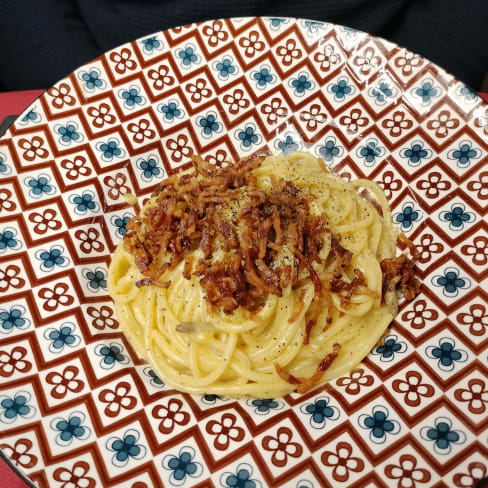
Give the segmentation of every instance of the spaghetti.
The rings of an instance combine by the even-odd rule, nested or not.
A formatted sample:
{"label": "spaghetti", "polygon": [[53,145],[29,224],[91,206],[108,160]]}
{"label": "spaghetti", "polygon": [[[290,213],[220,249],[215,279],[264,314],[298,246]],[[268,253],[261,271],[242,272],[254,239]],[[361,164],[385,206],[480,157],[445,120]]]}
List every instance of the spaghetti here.
{"label": "spaghetti", "polygon": [[127,225],[128,232],[115,251],[109,271],[108,285],[122,329],[137,352],[167,384],[184,392],[268,398],[281,396],[294,390],[302,392],[348,372],[364,358],[378,341],[397,312],[395,285],[408,286],[410,295],[418,292],[418,284],[411,274],[413,262],[404,255],[395,259],[396,235],[386,198],[377,184],[368,180],[346,181],[326,170],[322,161],[303,151],[290,154],[243,160],[223,168],[215,168],[196,157],[193,170],[164,180],[143,208]]}

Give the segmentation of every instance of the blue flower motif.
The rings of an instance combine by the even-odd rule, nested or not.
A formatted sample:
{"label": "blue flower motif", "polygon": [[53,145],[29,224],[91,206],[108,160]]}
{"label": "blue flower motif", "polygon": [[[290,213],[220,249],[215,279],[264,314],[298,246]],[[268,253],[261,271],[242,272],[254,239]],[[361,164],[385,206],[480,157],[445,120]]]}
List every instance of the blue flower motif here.
{"label": "blue flower motif", "polygon": [[120,142],[116,139],[112,138],[106,142],[102,142],[98,143],[96,147],[102,154],[102,159],[105,161],[111,161],[115,158],[119,158],[125,156],[125,151],[119,147]]}
{"label": "blue flower motif", "polygon": [[163,115],[164,120],[170,122],[177,118],[183,117],[183,112],[178,106],[178,101],[170,101],[166,104],[163,104],[158,107],[158,109]]}
{"label": "blue flower motif", "polygon": [[66,257],[63,256],[64,249],[60,246],[53,246],[48,250],[40,250],[36,252],[36,258],[41,261],[41,271],[50,271],[56,266],[62,267],[67,265],[69,261]]}
{"label": "blue flower motif", "polygon": [[226,56],[220,61],[215,62],[213,66],[218,73],[219,78],[224,80],[228,79],[230,75],[237,74],[238,70],[236,66],[233,63],[233,58]]}
{"label": "blue flower motif", "polygon": [[402,207],[402,211],[395,214],[395,221],[400,224],[403,231],[409,231],[413,227],[413,223],[420,219],[420,212],[414,209],[413,203],[404,203]]}
{"label": "blue flower motif", "polygon": [[272,74],[268,66],[263,66],[259,68],[259,71],[255,71],[251,73],[252,77],[256,82],[257,88],[262,89],[266,87],[268,83],[273,83],[276,78],[275,74]]}
{"label": "blue flower motif", "polygon": [[375,99],[375,103],[380,106],[385,104],[388,98],[394,97],[396,93],[396,88],[392,87],[388,82],[382,81],[375,87],[371,87],[368,92],[370,96],[371,96]]}
{"label": "blue flower motif", "polygon": [[330,84],[327,88],[328,91],[334,95],[334,101],[344,101],[347,95],[353,93],[353,87],[348,84],[348,79],[343,77],[339,79],[338,78],[337,82]]}
{"label": "blue flower motif", "polygon": [[287,135],[285,139],[286,140],[281,140],[277,141],[276,145],[278,149],[282,151],[282,153],[286,155],[292,152],[297,151],[299,147],[298,143],[294,142],[294,141],[292,137],[293,136]]}
{"label": "blue flower motif", "polygon": [[100,349],[100,353],[104,356],[103,360],[105,364],[112,364],[117,361],[117,362],[121,362],[125,359],[125,355],[121,354],[122,349],[116,345],[109,346],[105,346]]}
{"label": "blue flower motif", "polygon": [[33,177],[27,178],[24,180],[27,185],[29,189],[29,195],[34,198],[40,198],[43,194],[48,195],[55,193],[55,187],[50,182],[50,176],[42,174],[37,177],[38,178]]}
{"label": "blue flower motif", "polygon": [[49,346],[49,350],[54,353],[60,352],[64,350],[65,346],[73,348],[79,345],[81,341],[81,339],[79,335],[74,334],[75,330],[75,326],[70,323],[64,323],[59,329],[53,328],[47,329],[44,333],[44,337],[52,342]]}
{"label": "blue flower motif", "polygon": [[112,217],[111,221],[114,226],[116,227],[116,231],[121,237],[127,233],[127,231],[126,227],[129,221],[132,217],[132,215],[130,214],[125,214],[121,216],[116,216]]}
{"label": "blue flower motif", "polygon": [[443,337],[439,339],[437,346],[428,346],[425,351],[428,357],[437,361],[437,365],[440,370],[448,372],[454,370],[457,364],[455,363],[463,363],[467,361],[468,356],[466,351],[462,349],[456,348],[456,343],[451,337]]}
{"label": "blue flower motif", "polygon": [[472,102],[478,99],[478,95],[477,94],[474,90],[467,86],[460,86],[456,91],[459,96],[463,98],[465,102]]}
{"label": "blue flower motif", "polygon": [[246,150],[250,149],[252,145],[259,144],[261,140],[261,136],[255,132],[256,129],[254,124],[247,124],[244,129],[237,129],[235,132],[236,139],[239,141],[242,149]]}
{"label": "blue flower motif", "polygon": [[81,412],[73,412],[67,419],[59,418],[55,418],[51,423],[51,428],[55,431],[59,432],[56,437],[56,443],[63,446],[71,444],[75,439],[79,440],[83,440],[89,437],[91,431],[88,427],[83,425],[86,416]]}
{"label": "blue flower motif", "polygon": [[143,49],[146,53],[150,53],[154,50],[159,50],[162,46],[162,44],[160,40],[158,40],[156,36],[154,36],[141,40],[141,43],[143,47]]}
{"label": "blue flower motif", "polygon": [[419,140],[420,141],[412,141],[410,148],[405,148],[400,151],[400,157],[407,159],[408,164],[415,167],[420,165],[424,159],[428,159],[432,156],[432,152],[429,148],[424,148],[424,142]]}
{"label": "blue flower motif", "polygon": [[17,420],[18,417],[26,419],[33,417],[35,415],[36,409],[27,403],[32,399],[30,393],[23,391],[19,391],[12,397],[5,395],[0,396],[1,399],[0,404],[0,421],[4,423],[11,423]]}
{"label": "blue flower motif", "polygon": [[10,419],[15,417],[19,415],[27,414],[30,410],[26,403],[27,400],[25,396],[21,395],[17,395],[14,399],[3,399],[0,404],[3,409],[4,407],[4,414],[6,418]]}
{"label": "blue flower motif", "polygon": [[453,429],[452,420],[446,417],[437,417],[434,426],[428,426],[421,428],[420,435],[422,439],[428,442],[433,442],[434,451],[440,455],[446,455],[450,453],[453,445],[463,444],[466,440],[466,434],[462,431]]}
{"label": "blue flower motif", "polygon": [[339,410],[337,407],[330,405],[330,397],[327,396],[323,397],[319,397],[315,399],[314,403],[309,403],[301,405],[300,410],[302,413],[310,415],[310,425],[316,429],[323,428],[325,425],[327,420],[335,420],[339,418]]}
{"label": "blue flower motif", "polygon": [[155,387],[159,387],[160,388],[164,386],[164,382],[160,379],[154,371],[155,370],[148,368],[144,368],[144,372],[150,379],[150,384]]}
{"label": "blue flower motif", "polygon": [[220,131],[222,124],[218,122],[215,113],[210,113],[203,117],[199,118],[197,122],[200,127],[202,127],[202,135],[205,137],[210,137],[214,131],[216,133]]}
{"label": "blue flower motif", "polygon": [[81,142],[83,139],[82,133],[78,132],[77,124],[72,122],[68,122],[65,126],[61,125],[56,125],[55,128],[56,131],[60,136],[59,140],[61,144],[68,145],[74,142]]}
{"label": "blue flower motif", "polygon": [[6,164],[6,158],[4,154],[0,153],[0,174],[6,175],[9,174],[11,170],[10,166]]}
{"label": "blue flower motif", "polygon": [[30,122],[38,122],[41,120],[41,116],[34,110],[36,109],[32,109],[24,115],[21,120],[21,124],[26,124]]}
{"label": "blue flower motif", "polygon": [[16,239],[17,232],[16,229],[8,227],[0,231],[0,255],[5,251],[12,250],[16,250],[20,249],[22,245],[20,240]]}
{"label": "blue flower motif", "polygon": [[85,81],[85,87],[88,92],[91,92],[98,88],[104,88],[106,85],[105,81],[100,78],[100,70],[97,68],[93,68],[89,70],[91,71],[86,71],[80,72],[78,76],[80,80]]}
{"label": "blue flower motif", "polygon": [[443,287],[443,294],[448,297],[456,297],[459,293],[459,289],[468,289],[471,285],[471,281],[466,277],[461,277],[457,268],[449,267],[444,270],[444,275],[435,275],[432,279],[433,285],[439,287]]}
{"label": "blue flower motif", "polygon": [[224,400],[224,397],[220,396],[221,395],[210,394],[206,394],[201,397],[201,401],[206,404],[211,405],[215,404],[219,400]]}
{"label": "blue flower motif", "polygon": [[136,86],[132,86],[128,89],[120,90],[119,95],[124,102],[124,104],[128,109],[132,109],[137,105],[141,105],[145,102],[145,98],[140,95],[140,89]]}
{"label": "blue flower motif", "polygon": [[306,27],[309,34],[314,35],[318,34],[320,31],[324,29],[325,25],[323,22],[313,21],[307,20],[303,23]]}
{"label": "blue flower motif", "polygon": [[86,278],[88,282],[87,284],[89,289],[95,292],[99,291],[100,289],[107,290],[107,272],[101,268],[97,268],[93,271],[89,269],[83,270],[82,275]]}
{"label": "blue flower motif", "polygon": [[198,462],[194,460],[195,454],[195,450],[189,446],[183,446],[180,450],[177,456],[173,455],[168,455],[163,458],[162,465],[164,469],[171,471],[170,482],[173,485],[179,486],[183,484],[187,481],[187,477],[194,478],[198,478],[203,472],[203,466]]}
{"label": "blue flower motif", "polygon": [[287,23],[288,20],[284,18],[269,18],[270,26],[273,30],[279,29],[282,23]]}
{"label": "blue flower motif", "polygon": [[23,315],[26,311],[25,307],[18,305],[13,305],[9,310],[3,309],[0,310],[0,333],[9,333],[15,329],[22,330],[28,328],[30,324],[30,320],[23,317]]}
{"label": "blue flower motif", "polygon": [[160,177],[163,171],[159,164],[159,158],[153,155],[149,155],[146,159],[141,158],[137,160],[136,164],[138,168],[142,171],[142,179],[145,181],[151,181],[155,177]]}
{"label": "blue flower motif", "polygon": [[436,97],[440,95],[440,90],[434,86],[432,79],[428,79],[423,82],[422,87],[414,88],[413,91],[414,96],[421,98],[422,102],[422,105],[426,105],[431,104],[432,98]]}
{"label": "blue flower motif", "polygon": [[112,464],[118,467],[122,467],[127,465],[131,459],[138,460],[142,459],[146,455],[147,449],[143,444],[138,443],[141,434],[134,429],[129,429],[120,437],[115,436],[108,439],[106,443],[106,448],[114,453],[112,460]]}
{"label": "blue flower motif", "polygon": [[360,31],[356,29],[348,27],[342,27],[342,29],[341,29],[344,33],[347,39],[350,41],[356,40]]}
{"label": "blue flower motif", "polygon": [[385,407],[377,404],[373,409],[371,415],[364,414],[360,415],[358,422],[360,427],[370,430],[369,439],[376,444],[382,444],[386,441],[387,435],[394,435],[399,433],[401,429],[399,423],[395,420],[389,419],[389,410]]}
{"label": "blue flower motif", "polygon": [[383,338],[383,343],[379,346],[372,350],[372,354],[380,356],[380,360],[384,362],[392,361],[395,357],[395,353],[402,353],[406,352],[407,348],[406,342],[398,340],[398,336],[391,334]]}
{"label": "blue flower motif", "polygon": [[372,166],[376,163],[376,158],[383,157],[386,151],[385,148],[379,145],[379,141],[375,138],[370,138],[365,144],[358,147],[356,151],[356,155],[364,160],[365,166]]}
{"label": "blue flower motif", "polygon": [[294,90],[296,96],[303,96],[305,92],[313,87],[313,82],[309,80],[309,76],[305,73],[301,73],[298,77],[291,80],[289,84]]}
{"label": "blue flower motif", "polygon": [[336,157],[340,157],[344,152],[344,148],[337,144],[337,139],[333,136],[325,139],[323,145],[319,146],[317,150],[319,156],[323,158],[326,163],[332,163]]}
{"label": "blue flower motif", "polygon": [[465,212],[466,207],[465,204],[460,202],[452,204],[450,211],[444,211],[440,212],[439,217],[441,221],[445,222],[449,222],[449,228],[454,231],[463,230],[465,222],[466,223],[474,222],[476,220],[474,212]]}
{"label": "blue flower motif", "polygon": [[79,214],[84,214],[89,210],[94,212],[98,210],[98,203],[94,200],[94,196],[93,192],[89,191],[85,191],[82,195],[71,195],[69,199],[70,202],[75,205],[75,212]]}
{"label": "blue flower motif", "polygon": [[95,354],[102,358],[100,365],[103,369],[110,369],[118,363],[123,364],[129,364],[129,359],[127,355],[122,354],[124,350],[120,344],[116,343],[112,343],[108,345],[104,344],[99,344],[95,349]]}
{"label": "blue flower motif", "polygon": [[257,488],[263,486],[259,480],[252,478],[253,468],[249,464],[245,463],[240,463],[236,468],[235,472],[225,472],[221,475],[220,480],[220,485],[224,488]]}
{"label": "blue flower motif", "polygon": [[254,408],[254,413],[260,415],[264,415],[268,414],[272,410],[278,410],[284,407],[281,401],[273,399],[253,399],[251,400],[247,400],[247,405]]}
{"label": "blue flower motif", "polygon": [[472,160],[477,159],[481,156],[481,150],[476,148],[472,148],[472,142],[469,140],[465,140],[460,143],[457,149],[453,149],[449,151],[447,155],[448,159],[452,160],[457,161],[457,166],[461,168],[469,167]]}
{"label": "blue flower motif", "polygon": [[181,60],[183,67],[188,67],[192,65],[190,64],[197,62],[198,60],[198,56],[195,52],[193,47],[191,46],[187,46],[183,49],[179,50],[177,54],[178,56]]}

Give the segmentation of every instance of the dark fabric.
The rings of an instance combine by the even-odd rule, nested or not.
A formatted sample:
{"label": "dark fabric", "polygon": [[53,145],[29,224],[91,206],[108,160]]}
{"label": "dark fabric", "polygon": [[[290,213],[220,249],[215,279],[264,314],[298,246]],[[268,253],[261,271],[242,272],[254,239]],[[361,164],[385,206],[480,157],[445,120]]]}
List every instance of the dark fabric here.
{"label": "dark fabric", "polygon": [[246,0],[242,1],[220,0],[0,0],[0,88],[11,90],[46,88],[69,73],[75,68],[109,49],[126,42],[162,29],[209,19],[238,16],[250,16],[299,17],[341,24],[369,32],[395,42],[425,56],[476,89],[480,87],[484,75],[488,70],[488,0],[471,0],[464,2],[457,0]]}

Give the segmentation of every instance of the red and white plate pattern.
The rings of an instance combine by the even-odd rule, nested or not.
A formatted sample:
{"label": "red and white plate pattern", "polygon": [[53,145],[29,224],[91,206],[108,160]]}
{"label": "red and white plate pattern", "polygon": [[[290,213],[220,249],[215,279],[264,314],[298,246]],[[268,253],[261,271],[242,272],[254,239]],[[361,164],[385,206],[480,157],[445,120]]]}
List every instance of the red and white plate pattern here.
{"label": "red and white plate pattern", "polygon": [[[345,27],[296,19],[248,18],[211,21],[163,31],[117,48],[83,66],[48,90],[26,110],[0,141],[0,446],[9,458],[41,487],[67,488],[181,486],[250,487],[470,487],[488,474],[488,221],[488,107],[471,90],[425,59],[393,44]],[[171,391],[138,359],[119,330],[106,289],[107,265],[132,213],[122,195],[133,192],[141,204],[160,179],[187,166],[193,153],[216,163],[250,154],[266,146],[270,151],[308,150],[323,157],[329,167],[346,177],[368,177],[380,182],[390,200],[395,221],[414,241],[422,255],[417,269],[424,286],[416,301],[403,304],[390,330],[361,366],[348,375],[306,395],[274,400],[235,400],[211,396],[197,397]]]}

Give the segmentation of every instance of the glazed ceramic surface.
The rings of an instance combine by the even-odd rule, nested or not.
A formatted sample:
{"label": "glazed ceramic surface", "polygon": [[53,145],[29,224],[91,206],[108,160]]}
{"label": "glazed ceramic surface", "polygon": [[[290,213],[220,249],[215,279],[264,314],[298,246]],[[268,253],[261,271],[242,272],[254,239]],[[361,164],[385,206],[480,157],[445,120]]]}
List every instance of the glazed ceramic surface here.
{"label": "glazed ceramic surface", "polygon": [[[0,447],[39,486],[58,488],[198,486],[263,488],[267,486],[310,487],[467,487],[488,473],[488,247],[487,226],[488,180],[488,108],[473,91],[421,57],[388,42],[351,29],[318,22],[279,18],[249,18],[213,21],[167,30],[122,46],[81,67],[47,91],[21,115],[0,142]],[[347,178],[366,177],[380,182],[392,206],[394,222],[414,241],[421,255],[417,268],[423,291],[412,303],[403,303],[391,329],[359,368],[314,392],[272,400],[236,400],[214,396],[192,396],[171,391],[133,352],[120,331],[107,290],[107,266],[133,212],[123,195],[132,192],[142,203],[158,182],[188,164],[193,153],[213,163],[237,159],[263,148],[285,152],[307,150],[323,158],[329,168]]]}

